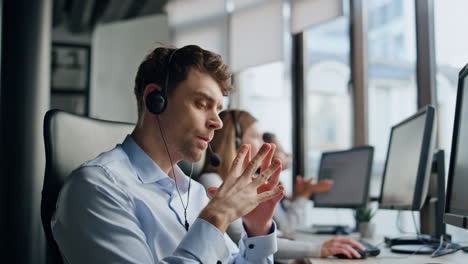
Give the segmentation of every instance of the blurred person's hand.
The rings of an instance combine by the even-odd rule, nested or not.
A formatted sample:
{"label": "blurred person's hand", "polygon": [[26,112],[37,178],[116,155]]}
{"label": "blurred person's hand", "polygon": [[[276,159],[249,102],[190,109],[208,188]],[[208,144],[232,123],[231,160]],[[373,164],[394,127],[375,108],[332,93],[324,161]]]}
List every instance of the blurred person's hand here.
{"label": "blurred person's hand", "polygon": [[334,182],[331,180],[323,180],[316,182],[315,178],[311,178],[307,180],[304,180],[304,178],[300,176],[296,176],[296,180],[295,189],[293,197],[293,199],[300,196],[309,199],[313,193],[324,193],[330,191],[332,187]]}
{"label": "blurred person's hand", "polygon": [[352,259],[353,257],[358,258],[362,256],[356,251],[355,247],[361,250],[365,250],[365,248],[359,243],[353,239],[339,236],[334,238],[323,243],[320,252],[320,257],[324,258],[326,257],[333,256],[339,254],[345,254],[348,258]]}

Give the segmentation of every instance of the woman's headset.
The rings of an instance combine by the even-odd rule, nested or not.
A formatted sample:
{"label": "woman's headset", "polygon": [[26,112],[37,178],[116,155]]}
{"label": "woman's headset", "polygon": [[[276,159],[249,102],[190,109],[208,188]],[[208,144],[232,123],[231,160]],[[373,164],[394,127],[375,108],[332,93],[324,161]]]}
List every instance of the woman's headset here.
{"label": "woman's headset", "polygon": [[240,148],[242,142],[241,135],[240,126],[235,115],[236,110],[232,110],[230,111],[233,124],[235,131],[235,142],[236,150]]}

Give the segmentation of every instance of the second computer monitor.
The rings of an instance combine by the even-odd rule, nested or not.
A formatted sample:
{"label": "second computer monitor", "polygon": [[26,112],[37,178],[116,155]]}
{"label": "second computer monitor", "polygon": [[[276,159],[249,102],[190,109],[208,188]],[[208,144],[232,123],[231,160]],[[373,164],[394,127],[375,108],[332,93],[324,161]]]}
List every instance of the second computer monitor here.
{"label": "second computer monitor", "polygon": [[433,106],[428,106],[415,114],[392,127],[383,177],[379,207],[385,209],[414,210],[420,210],[425,200],[427,194],[431,170],[434,147],[436,127],[435,116],[435,110]]}
{"label": "second computer monitor", "polygon": [[447,197],[447,203],[445,209],[445,222],[449,224],[468,229],[468,194],[467,190],[468,182],[468,100],[468,63],[461,71],[459,75],[459,79],[455,115],[455,119],[453,133],[449,172],[448,176]]}
{"label": "second computer monitor", "polygon": [[319,180],[329,179],[334,181],[332,188],[329,192],[325,193],[314,194],[313,198],[315,207],[346,208],[356,208],[363,207],[367,202],[374,148],[370,146],[365,146],[344,151],[326,152],[322,154],[319,172]]}

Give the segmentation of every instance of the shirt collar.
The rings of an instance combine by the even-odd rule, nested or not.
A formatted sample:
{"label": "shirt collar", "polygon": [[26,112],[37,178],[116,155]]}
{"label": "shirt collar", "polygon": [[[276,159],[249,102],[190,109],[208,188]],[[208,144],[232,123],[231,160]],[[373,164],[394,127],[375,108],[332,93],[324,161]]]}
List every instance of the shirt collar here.
{"label": "shirt collar", "polygon": [[[132,165],[136,171],[139,178],[141,182],[145,184],[155,182],[159,183],[163,182],[167,182],[167,180],[173,181],[147,154],[133,139],[129,134],[121,145],[121,146],[124,151],[127,155]],[[180,168],[176,165],[174,165],[175,175],[177,182],[178,187],[181,192],[186,192],[188,187],[188,180],[186,176]]]}

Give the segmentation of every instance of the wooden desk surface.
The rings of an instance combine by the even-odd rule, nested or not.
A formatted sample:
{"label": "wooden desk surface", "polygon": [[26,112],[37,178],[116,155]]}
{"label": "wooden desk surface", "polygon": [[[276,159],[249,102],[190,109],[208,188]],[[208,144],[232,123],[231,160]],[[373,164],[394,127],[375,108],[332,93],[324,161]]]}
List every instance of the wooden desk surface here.
{"label": "wooden desk surface", "polygon": [[[393,252],[383,244],[383,237],[376,237],[378,238],[367,239],[363,239],[375,245],[379,245],[381,252],[377,257],[370,257],[366,259],[352,259],[322,258],[313,258],[309,260],[313,264],[347,263],[381,264],[454,264],[468,264],[468,254],[462,251],[460,251],[447,255],[435,258],[431,258],[430,255],[416,255],[391,253]],[[318,242],[322,242],[335,237],[330,235],[314,235],[302,233],[296,233],[296,239]],[[350,236],[354,238],[360,238],[355,235]]]}

